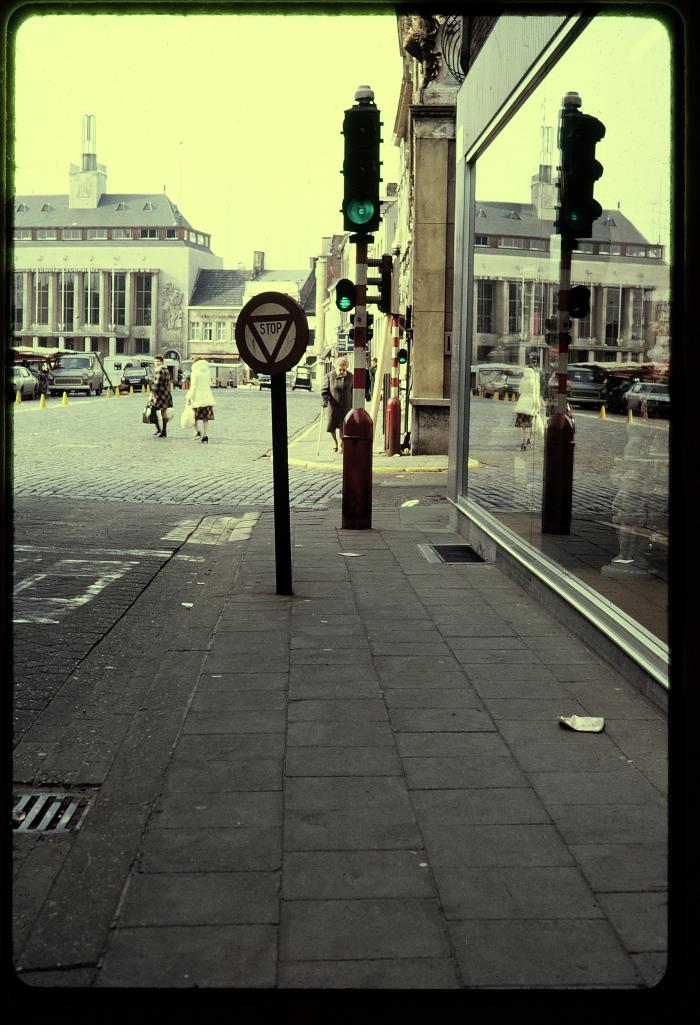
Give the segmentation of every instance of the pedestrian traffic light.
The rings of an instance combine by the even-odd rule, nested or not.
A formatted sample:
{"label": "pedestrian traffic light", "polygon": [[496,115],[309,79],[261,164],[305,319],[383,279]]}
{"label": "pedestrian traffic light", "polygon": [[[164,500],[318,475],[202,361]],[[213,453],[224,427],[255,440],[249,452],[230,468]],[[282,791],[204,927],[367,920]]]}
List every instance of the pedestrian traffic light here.
{"label": "pedestrian traffic light", "polygon": [[581,99],[576,92],[568,92],[563,99],[559,125],[559,145],[561,152],[559,191],[559,203],[556,226],[556,231],[570,241],[592,236],[592,222],[601,216],[602,209],[599,203],[593,198],[594,184],[602,175],[603,167],[595,158],[595,146],[605,135],[605,125],[596,118],[580,112]]}
{"label": "pedestrian traffic light", "polygon": [[335,298],[336,307],[343,312],[351,310],[356,304],[356,286],[350,279],[342,278],[336,284],[336,300]]}
{"label": "pedestrian traffic light", "polygon": [[342,209],[344,221],[344,230],[367,234],[377,229],[381,220],[379,203],[380,161],[380,113],[374,102],[374,94],[369,86],[360,86],[355,94],[356,104],[345,111],[342,132],[344,136],[344,160],[342,172],[344,179],[344,195]]}
{"label": "pedestrian traffic light", "polygon": [[367,259],[368,267],[380,267],[380,277],[367,277],[367,284],[379,286],[379,295],[367,296],[367,303],[376,303],[380,311],[387,314],[391,312],[391,299],[393,260],[389,254],[383,254],[380,259]]}
{"label": "pedestrian traffic light", "polygon": [[398,351],[398,361],[399,365],[405,365],[408,361],[408,350],[405,348],[400,348]]}
{"label": "pedestrian traffic light", "polygon": [[584,318],[588,316],[590,312],[590,289],[582,284],[569,289],[568,300],[568,312],[572,318]]}
{"label": "pedestrian traffic light", "polygon": [[373,337],[373,327],[374,317],[371,313],[367,313],[367,318],[366,341],[369,342]]}

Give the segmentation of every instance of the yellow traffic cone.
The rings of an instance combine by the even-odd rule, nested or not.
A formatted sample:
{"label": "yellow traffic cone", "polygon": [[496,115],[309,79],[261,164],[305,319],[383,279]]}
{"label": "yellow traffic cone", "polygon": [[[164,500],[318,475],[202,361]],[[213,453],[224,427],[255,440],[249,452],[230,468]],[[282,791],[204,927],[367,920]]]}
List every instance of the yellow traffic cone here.
{"label": "yellow traffic cone", "polygon": [[130,396],[132,396],[135,394],[134,391],[133,385],[130,385],[129,392]]}
{"label": "yellow traffic cone", "polygon": [[64,406],[68,404],[68,395],[66,391],[64,391],[63,394],[62,399],[62,403]]}
{"label": "yellow traffic cone", "polygon": [[606,418],[606,410],[605,405],[600,406],[599,414],[599,418],[605,420]]}
{"label": "yellow traffic cone", "polygon": [[15,400],[15,404],[21,404],[22,400],[21,389],[20,389],[16,391]]}
{"label": "yellow traffic cone", "polygon": [[632,423],[634,419],[634,417],[632,409],[628,409],[627,416],[627,421],[628,423]]}
{"label": "yellow traffic cone", "polygon": [[44,394],[42,393],[40,397],[39,404],[39,408],[41,409],[45,409],[46,405],[46,399]]}
{"label": "yellow traffic cone", "polygon": [[112,391],[110,387],[108,386],[106,390],[106,398],[111,398],[112,396]]}
{"label": "yellow traffic cone", "polygon": [[120,397],[121,391],[120,386],[116,386],[118,387],[115,387],[114,392],[115,397]]}

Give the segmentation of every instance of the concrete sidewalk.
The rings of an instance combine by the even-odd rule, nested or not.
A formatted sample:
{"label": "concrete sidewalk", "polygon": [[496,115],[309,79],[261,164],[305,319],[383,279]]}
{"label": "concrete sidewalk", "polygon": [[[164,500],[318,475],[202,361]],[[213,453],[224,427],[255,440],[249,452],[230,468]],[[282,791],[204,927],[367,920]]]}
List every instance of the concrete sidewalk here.
{"label": "concrete sidewalk", "polygon": [[[400,488],[375,489],[372,531],[342,531],[339,509],[293,511],[293,596],[275,595],[273,514],[263,510],[213,545],[211,532],[192,535],[179,554],[204,559],[195,574],[199,588],[177,590],[171,562],[48,709],[43,723],[48,744],[61,728],[72,730],[75,764],[83,757],[86,727],[103,730],[102,762],[81,778],[101,781],[81,829],[68,837],[17,838],[15,963],[30,986],[418,989],[639,989],[655,985],[666,968],[666,721],[662,713],[492,565],[430,563],[418,546],[462,542],[448,528],[447,503],[434,497],[405,508]],[[104,674],[114,645],[147,634],[137,670]],[[561,728],[559,716],[604,716],[605,731],[588,735]],[[27,739],[16,752],[25,765],[38,757],[38,744]],[[159,627],[164,647],[157,660],[149,646]]]}

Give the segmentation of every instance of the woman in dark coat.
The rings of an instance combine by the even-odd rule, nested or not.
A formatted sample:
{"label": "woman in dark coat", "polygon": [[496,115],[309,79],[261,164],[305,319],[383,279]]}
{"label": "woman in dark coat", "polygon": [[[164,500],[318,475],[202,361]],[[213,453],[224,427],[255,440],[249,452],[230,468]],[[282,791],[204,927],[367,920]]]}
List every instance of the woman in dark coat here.
{"label": "woman in dark coat", "polygon": [[331,434],[335,452],[338,452],[338,441],[335,430],[339,431],[340,450],[343,450],[342,427],[345,417],[352,407],[353,387],[353,378],[348,369],[348,359],[342,356],[337,360],[336,369],[331,371],[325,376],[321,390],[321,395],[324,408],[328,408],[326,431]]}
{"label": "woman in dark coat", "polygon": [[[173,402],[171,388],[171,379],[169,371],[165,365],[161,355],[156,355],[154,359],[155,369],[155,378],[151,388],[151,400],[153,407],[153,419],[156,429],[155,437],[167,437],[167,411],[173,408]],[[159,425],[158,417],[159,410],[162,418],[162,429]]]}

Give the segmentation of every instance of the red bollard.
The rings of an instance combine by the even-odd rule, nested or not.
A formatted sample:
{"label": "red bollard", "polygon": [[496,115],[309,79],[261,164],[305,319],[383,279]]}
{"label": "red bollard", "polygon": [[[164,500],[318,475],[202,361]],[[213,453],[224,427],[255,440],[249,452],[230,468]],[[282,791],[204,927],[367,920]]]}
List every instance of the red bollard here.
{"label": "red bollard", "polygon": [[364,408],[355,408],[348,413],[343,424],[343,463],[342,516],[341,525],[343,529],[371,529],[372,505],[372,455],[373,421]]}
{"label": "red bollard", "polygon": [[574,463],[574,424],[572,419],[564,413],[554,413],[549,419],[545,434],[542,515],[541,527],[542,533],[557,534],[569,534],[572,510],[573,469]]}
{"label": "red bollard", "polygon": [[385,454],[391,456],[398,454],[400,451],[400,432],[401,404],[399,398],[392,397],[387,400],[385,420]]}

